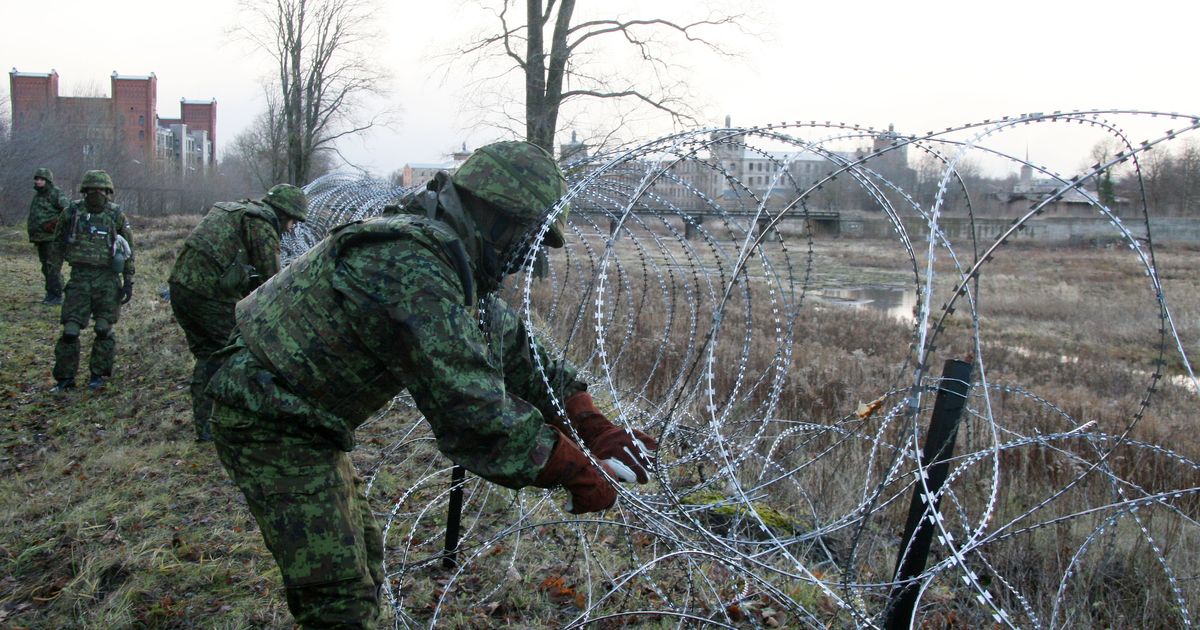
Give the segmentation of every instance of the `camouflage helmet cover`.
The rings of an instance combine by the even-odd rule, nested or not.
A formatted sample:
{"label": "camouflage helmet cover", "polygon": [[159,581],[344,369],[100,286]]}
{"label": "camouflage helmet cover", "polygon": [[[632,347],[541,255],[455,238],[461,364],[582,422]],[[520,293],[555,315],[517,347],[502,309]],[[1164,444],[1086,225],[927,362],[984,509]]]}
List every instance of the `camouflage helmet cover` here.
{"label": "camouflage helmet cover", "polygon": [[[454,183],[479,198],[494,205],[514,219],[528,223],[539,222],[545,218],[545,212],[552,207],[567,190],[565,179],[553,157],[544,149],[528,142],[518,141],[505,141],[484,146],[475,151],[453,174]],[[561,224],[570,209],[564,205],[545,237],[545,244],[551,247],[562,247],[564,243]]]}
{"label": "camouflage helmet cover", "polygon": [[42,167],[35,170],[33,177],[35,178],[40,178],[45,180],[49,183],[53,183],[54,179],[53,173],[50,168]]}
{"label": "camouflage helmet cover", "polygon": [[308,204],[306,194],[299,188],[290,184],[277,184],[270,189],[264,198],[265,202],[286,215],[298,221],[302,222],[306,221]]}
{"label": "camouflage helmet cover", "polygon": [[115,191],[112,179],[108,173],[102,170],[88,170],[83,176],[80,186],[80,192],[84,192],[88,189],[105,189],[111,194]]}

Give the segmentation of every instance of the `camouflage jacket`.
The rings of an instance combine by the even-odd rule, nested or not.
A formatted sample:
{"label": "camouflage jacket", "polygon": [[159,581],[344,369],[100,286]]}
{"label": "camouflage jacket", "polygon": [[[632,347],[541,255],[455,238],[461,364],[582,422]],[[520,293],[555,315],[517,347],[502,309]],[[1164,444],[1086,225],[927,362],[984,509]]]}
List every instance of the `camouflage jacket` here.
{"label": "camouflage jacket", "polygon": [[74,267],[78,265],[111,269],[116,249],[118,235],[124,239],[130,250],[129,256],[124,263],[122,274],[127,278],[132,278],[134,274],[133,241],[130,227],[119,205],[109,202],[103,211],[90,212],[83,200],[73,201],[60,215],[57,236],[63,240],[64,259]]}
{"label": "camouflage jacket", "polygon": [[270,206],[254,201],[244,200],[240,202],[220,202],[214,205],[188,237],[172,269],[169,281],[179,284],[206,298],[224,302],[235,303],[278,272],[280,267],[279,253],[281,233],[278,217]]}
{"label": "camouflage jacket", "polygon": [[265,417],[301,424],[324,435],[345,451],[353,448],[353,430],[406,387],[430,425],[442,453],[489,481],[515,488],[529,485],[541,470],[558,437],[543,419],[554,412],[547,381],[560,400],[586,388],[567,361],[550,355],[525,330],[521,318],[499,299],[485,299],[482,311],[476,310],[470,260],[453,230],[440,221],[407,215],[377,218],[340,228],[237,305],[238,340],[224,352],[229,358],[211,382],[207,392],[223,404]]}
{"label": "camouflage jacket", "polygon": [[27,223],[27,229],[30,242],[41,242],[54,240],[60,215],[70,204],[69,198],[51,182],[47,182],[43,188],[36,191],[30,205]]}

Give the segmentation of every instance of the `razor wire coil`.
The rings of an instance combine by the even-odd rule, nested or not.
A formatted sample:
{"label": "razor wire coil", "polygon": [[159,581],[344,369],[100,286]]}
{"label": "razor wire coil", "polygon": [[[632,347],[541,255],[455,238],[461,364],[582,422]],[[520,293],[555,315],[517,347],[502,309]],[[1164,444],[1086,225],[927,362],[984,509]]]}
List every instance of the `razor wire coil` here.
{"label": "razor wire coil", "polygon": [[[573,627],[657,623],[659,627],[882,627],[899,560],[911,551],[899,541],[897,519],[915,491],[936,534],[932,557],[920,577],[915,624],[1056,628],[1120,618],[1082,605],[1132,579],[1154,592],[1158,607],[1142,611],[1166,625],[1189,627],[1200,598],[1200,569],[1189,551],[1199,542],[1200,466],[1196,453],[1141,437],[1175,416],[1150,406],[1155,396],[1194,407],[1198,383],[1189,354],[1196,330],[1172,311],[1160,271],[1143,161],[1196,134],[1200,117],[1115,109],[1013,115],[909,136],[851,124],[813,121],[684,132],[563,164],[569,181],[566,247],[550,252],[544,277],[526,263],[500,290],[552,355],[573,361],[614,423],[647,431],[661,444],[649,486],[618,486],[618,505],[602,514],[576,517],[562,511],[556,492],[506,490],[470,477],[466,483],[458,566],[438,569],[450,470],[410,399],[399,398],[365,427],[382,445],[372,458],[368,489],[384,504],[386,592],[396,628],[496,622],[510,600],[541,598],[543,609],[530,625]],[[1108,221],[1106,236],[1126,249],[1101,260],[1121,272],[1137,271],[1145,285],[1127,306],[1132,338],[1149,353],[1137,362],[1101,361],[1094,377],[1113,382],[1116,395],[1098,404],[1057,400],[1037,387],[1083,359],[1022,346],[992,303],[1007,281],[1027,291],[1038,280],[1064,284],[1063,272],[1040,268],[1040,278],[1007,279],[1003,260],[1023,253],[1021,238],[1070,206]],[[849,281],[846,261],[859,253],[829,231],[831,208],[854,206],[862,220],[883,225],[879,275],[912,299],[912,316],[894,321],[839,307],[826,298],[827,289]],[[331,175],[306,186],[312,218],[284,241],[285,259],[306,251],[338,223],[376,216],[414,191],[367,178]],[[920,455],[939,359],[969,356],[975,373],[946,485],[929,489]],[[1117,149],[1076,174],[1066,175],[1013,153],[1005,139],[1029,128],[1085,127]],[[1002,227],[983,209],[986,195],[964,171],[975,158],[1023,168],[1042,187]],[[885,359],[853,350],[840,362],[807,356],[806,348],[866,317],[856,330],[886,329]],[[1135,196],[1116,209],[1101,198],[1095,183],[1113,168],[1125,168]],[[910,152],[936,171],[918,181],[906,156]],[[1127,129],[1164,122],[1140,142]],[[850,384],[868,405],[856,408],[844,391]],[[547,218],[534,239],[538,244],[552,225]]]}

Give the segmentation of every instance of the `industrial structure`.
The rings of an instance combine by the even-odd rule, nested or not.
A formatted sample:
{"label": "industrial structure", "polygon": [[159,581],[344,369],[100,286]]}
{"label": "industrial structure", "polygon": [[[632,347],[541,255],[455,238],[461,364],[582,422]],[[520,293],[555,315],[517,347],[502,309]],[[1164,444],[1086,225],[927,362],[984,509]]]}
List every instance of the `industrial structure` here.
{"label": "industrial structure", "polygon": [[79,142],[79,149],[85,156],[95,152],[102,146],[111,147],[128,159],[144,164],[153,164],[167,171],[175,171],[182,177],[205,172],[216,165],[216,99],[202,100],[180,99],[180,115],[176,118],[160,118],[157,113],[157,78],[155,74],[137,76],[112,73],[110,96],[62,96],[59,92],[59,74],[53,70],[47,73],[21,72],[14,68],[10,71],[10,90],[13,138],[54,131],[56,138]]}

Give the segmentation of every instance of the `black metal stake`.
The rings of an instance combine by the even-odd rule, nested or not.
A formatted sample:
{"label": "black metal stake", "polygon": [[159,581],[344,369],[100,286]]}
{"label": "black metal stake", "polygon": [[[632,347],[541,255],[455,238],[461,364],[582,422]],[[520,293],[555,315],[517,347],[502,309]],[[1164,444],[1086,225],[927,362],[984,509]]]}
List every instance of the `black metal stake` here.
{"label": "black metal stake", "polygon": [[452,484],[448,508],[446,536],[442,564],[444,568],[450,569],[456,566],[460,529],[463,495],[463,488],[465,476],[465,469],[461,466],[455,465],[452,470]]}
{"label": "black metal stake", "polygon": [[889,630],[908,629],[913,615],[920,583],[914,579],[925,569],[936,526],[925,517],[927,510],[924,498],[927,486],[930,496],[937,497],[927,511],[931,515],[939,514],[940,492],[948,475],[949,461],[953,454],[958,428],[971,380],[972,364],[959,360],[948,360],[944,365],[941,385],[936,396],[929,430],[918,468],[924,470],[927,482],[914,488],[901,545],[898,553],[894,579],[897,583],[890,594],[885,627]]}

